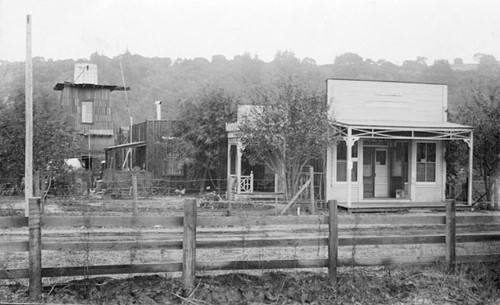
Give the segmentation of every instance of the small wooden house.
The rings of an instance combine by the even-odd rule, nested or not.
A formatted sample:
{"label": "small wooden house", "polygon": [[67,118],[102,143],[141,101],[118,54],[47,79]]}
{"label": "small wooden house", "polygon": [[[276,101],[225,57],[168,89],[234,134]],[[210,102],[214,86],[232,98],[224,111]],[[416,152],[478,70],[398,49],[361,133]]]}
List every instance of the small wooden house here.
{"label": "small wooden house", "polygon": [[[239,127],[246,119],[250,119],[254,111],[263,111],[263,106],[251,105],[238,105],[237,116],[237,122],[231,123],[226,123],[226,130],[228,139],[227,162],[227,175],[228,185],[227,190],[228,198],[233,199],[285,199],[284,184],[283,178],[276,173],[267,165],[253,162],[246,154],[240,138],[240,132]],[[303,199],[310,201],[311,193],[318,200],[323,201],[324,197],[323,160],[312,160],[307,166],[307,172],[305,172],[301,180],[302,184],[312,176],[313,182],[310,184],[312,189],[306,189],[300,194],[299,201]]]}
{"label": "small wooden house", "polygon": [[[469,181],[472,182],[472,147],[473,135],[471,127],[447,122],[447,86],[440,84],[334,79],[328,79],[327,84],[327,99],[338,136],[327,151],[326,170],[326,200],[336,200],[341,204],[349,206],[353,203],[401,202],[412,203],[445,201],[446,176],[445,141],[465,141],[469,146]],[[469,205],[471,202],[471,184],[469,184]]]}

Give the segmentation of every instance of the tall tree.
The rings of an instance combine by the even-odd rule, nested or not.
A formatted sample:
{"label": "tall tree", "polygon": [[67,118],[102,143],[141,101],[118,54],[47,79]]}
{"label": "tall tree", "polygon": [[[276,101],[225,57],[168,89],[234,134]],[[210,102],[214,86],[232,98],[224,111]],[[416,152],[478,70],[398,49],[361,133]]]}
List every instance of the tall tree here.
{"label": "tall tree", "polygon": [[[38,90],[34,97],[33,148],[33,169],[39,175],[41,184],[34,189],[40,188],[43,192],[49,186],[52,179],[63,172],[65,159],[69,158],[73,155],[74,147],[71,125],[64,121],[59,120],[62,116],[61,109],[53,101],[48,99],[43,90]],[[7,182],[20,186],[24,173],[25,119],[24,92],[23,88],[18,88],[8,103],[4,103],[0,109],[0,160],[0,176],[8,180]]]}
{"label": "tall tree", "polygon": [[461,90],[462,103],[452,115],[452,120],[474,127],[474,167],[476,172],[481,176],[486,187],[486,199],[490,202],[491,196],[489,188],[491,176],[500,167],[500,83],[497,78],[497,74],[488,67],[490,74],[486,73],[481,74],[476,78],[467,83],[468,87],[462,87]]}
{"label": "tall tree", "polygon": [[226,122],[234,121],[236,116],[236,105],[233,97],[227,94],[223,89],[217,88],[209,88],[201,94],[201,99],[197,102],[192,101],[185,104],[181,114],[181,124],[179,133],[183,140],[191,144],[194,150],[194,167],[200,171],[194,175],[204,180],[199,189],[203,189],[205,185],[205,179],[209,179],[212,185],[218,188],[223,187],[221,183],[226,172],[227,136],[225,128]]}
{"label": "tall tree", "polygon": [[327,108],[324,96],[312,95],[298,84],[287,80],[279,84],[276,91],[269,92],[266,98],[267,104],[257,108],[239,124],[240,136],[247,157],[261,164],[265,164],[277,173],[285,184],[285,192],[289,198],[299,189],[299,177],[305,166],[309,164],[313,159],[323,157],[329,140],[329,122]]}

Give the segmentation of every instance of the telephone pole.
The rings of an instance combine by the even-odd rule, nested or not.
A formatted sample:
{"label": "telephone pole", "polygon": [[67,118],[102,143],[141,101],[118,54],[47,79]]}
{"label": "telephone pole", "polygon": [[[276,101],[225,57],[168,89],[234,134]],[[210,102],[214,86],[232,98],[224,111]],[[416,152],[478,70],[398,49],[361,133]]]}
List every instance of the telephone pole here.
{"label": "telephone pole", "polygon": [[25,177],[24,181],[25,187],[25,215],[28,216],[29,212],[29,198],[33,196],[33,122],[33,84],[32,61],[31,32],[31,15],[27,15],[26,32],[26,51],[25,74],[25,118],[26,122],[25,143]]}

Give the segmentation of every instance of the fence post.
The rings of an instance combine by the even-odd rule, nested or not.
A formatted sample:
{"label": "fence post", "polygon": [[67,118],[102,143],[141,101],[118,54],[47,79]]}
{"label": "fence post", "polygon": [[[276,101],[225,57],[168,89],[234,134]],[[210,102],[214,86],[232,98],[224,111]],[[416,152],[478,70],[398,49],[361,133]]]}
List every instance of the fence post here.
{"label": "fence post", "polygon": [[456,214],[455,201],[454,200],[446,202],[446,226],[445,249],[446,252],[445,257],[445,262],[449,271],[453,271],[455,266],[456,258]]}
{"label": "fence post", "polygon": [[196,199],[188,198],[184,200],[184,219],[183,226],[184,224],[183,247],[183,268],[182,279],[185,296],[189,295],[194,288],[195,276],[196,252],[196,220],[197,216],[196,209]]}
{"label": "fence post", "polygon": [[137,208],[138,200],[138,191],[137,180],[137,176],[133,174],[132,175],[132,186],[133,204],[133,216],[136,217],[138,216],[138,206]]}
{"label": "fence post", "polygon": [[28,218],[29,232],[29,295],[31,299],[36,299],[41,295],[42,287],[41,248],[41,200],[38,196],[34,198],[29,198],[29,214]]}
{"label": "fence post", "polygon": [[310,191],[311,209],[311,213],[314,214],[316,213],[315,209],[315,205],[314,188],[314,170],[313,166],[310,166],[309,170],[309,174],[311,183],[310,184]]}
{"label": "fence post", "polygon": [[329,236],[328,261],[329,277],[331,286],[335,287],[337,284],[337,270],[338,248],[338,218],[337,201],[335,200],[328,201],[329,211]]}

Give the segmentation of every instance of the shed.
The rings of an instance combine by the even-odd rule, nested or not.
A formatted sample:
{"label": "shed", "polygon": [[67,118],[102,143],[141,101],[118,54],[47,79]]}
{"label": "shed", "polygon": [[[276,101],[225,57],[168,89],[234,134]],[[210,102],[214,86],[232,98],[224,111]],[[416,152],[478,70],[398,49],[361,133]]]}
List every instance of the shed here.
{"label": "shed", "polygon": [[110,146],[105,149],[106,161],[106,168],[104,172],[103,182],[105,186],[114,183],[121,183],[130,184],[130,177],[134,172],[139,178],[139,183],[149,187],[160,187],[166,191],[177,187],[184,183],[186,179],[184,158],[172,150],[172,141],[175,141],[174,130],[179,122],[164,120],[147,120],[132,126],[132,142]]}

